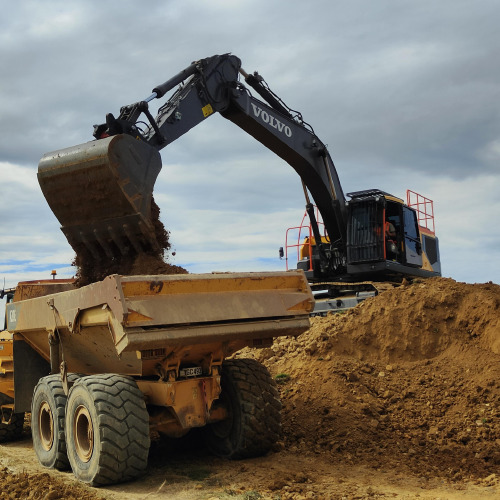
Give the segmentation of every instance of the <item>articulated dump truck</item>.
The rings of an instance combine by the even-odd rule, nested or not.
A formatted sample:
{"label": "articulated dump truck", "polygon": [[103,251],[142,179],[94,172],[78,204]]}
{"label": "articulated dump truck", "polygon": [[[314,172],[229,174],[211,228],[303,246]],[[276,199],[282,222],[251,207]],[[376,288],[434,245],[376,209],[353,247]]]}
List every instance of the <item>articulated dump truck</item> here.
{"label": "articulated dump truck", "polygon": [[31,426],[34,450],[42,466],[63,470],[70,467],[79,480],[95,486],[117,483],[138,477],[146,470],[151,432],[172,437],[181,437],[194,428],[200,428],[207,447],[219,456],[234,459],[256,456],[268,452],[280,435],[280,402],[275,383],[265,367],[251,359],[229,358],[243,347],[266,347],[277,336],[295,336],[307,329],[314,303],[310,288],[302,271],[263,273],[219,273],[199,275],[109,276],[101,281],[77,289],[72,280],[53,280],[20,283],[6,306],[6,329],[0,340],[1,439],[5,441],[20,436],[25,412],[31,412]]}

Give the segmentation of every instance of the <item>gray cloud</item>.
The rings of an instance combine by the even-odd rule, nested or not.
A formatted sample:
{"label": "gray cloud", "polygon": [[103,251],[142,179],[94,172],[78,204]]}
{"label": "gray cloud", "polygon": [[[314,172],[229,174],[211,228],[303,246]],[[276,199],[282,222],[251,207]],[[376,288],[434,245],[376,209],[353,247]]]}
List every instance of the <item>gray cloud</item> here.
{"label": "gray cloud", "polygon": [[[1,229],[4,237],[0,244],[0,268],[13,280],[31,274],[34,264],[58,266],[70,275],[71,251],[36,185],[36,166],[43,153],[92,139],[92,124],[102,122],[107,112],[118,113],[120,107],[148,96],[153,87],[167,79],[196,59],[229,51],[241,57],[246,71],[258,70],[278,95],[302,114],[329,147],[346,192],[376,186],[402,197],[407,186],[434,197],[445,273],[461,280],[500,280],[500,270],[470,270],[471,257],[498,262],[500,251],[491,238],[484,248],[475,240],[484,233],[471,223],[466,233],[456,221],[466,221],[472,204],[478,217],[490,214],[500,186],[500,142],[499,67],[495,63],[500,46],[497,22],[500,12],[497,1],[468,2],[446,0],[436,2],[354,0],[350,2],[193,1],[139,2],[53,1],[24,1],[4,7],[0,21],[0,106],[2,110],[0,164],[13,166],[1,170],[3,191]],[[293,170],[240,130],[216,116],[161,152],[164,166],[157,183],[155,194],[177,250],[176,263],[193,265],[193,269],[208,271],[220,266],[243,269],[280,266],[272,262],[287,225],[295,225],[301,217],[304,203],[299,180]],[[476,192],[473,201],[466,188],[473,184]],[[16,266],[14,245],[22,258]]]}

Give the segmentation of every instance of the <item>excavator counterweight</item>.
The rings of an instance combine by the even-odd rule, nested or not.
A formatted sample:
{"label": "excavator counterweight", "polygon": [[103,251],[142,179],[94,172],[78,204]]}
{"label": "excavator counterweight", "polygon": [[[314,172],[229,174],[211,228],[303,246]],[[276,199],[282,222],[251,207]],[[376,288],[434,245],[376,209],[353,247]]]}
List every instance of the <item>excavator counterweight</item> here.
{"label": "excavator counterweight", "polygon": [[161,158],[158,150],[128,135],[121,134],[45,154],[39,163],[38,180],[47,202],[61,224],[63,233],[77,254],[84,248],[95,258],[104,255],[111,259],[117,256],[154,249],[158,246],[151,217],[151,203],[154,184],[161,168]]}

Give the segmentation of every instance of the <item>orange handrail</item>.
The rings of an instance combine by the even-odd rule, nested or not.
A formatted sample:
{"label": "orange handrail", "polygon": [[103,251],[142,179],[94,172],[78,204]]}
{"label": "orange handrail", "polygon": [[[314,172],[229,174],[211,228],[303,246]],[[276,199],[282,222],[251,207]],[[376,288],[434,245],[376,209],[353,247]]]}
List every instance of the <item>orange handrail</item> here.
{"label": "orange handrail", "polygon": [[433,200],[425,197],[409,189],[407,191],[407,205],[416,210],[419,226],[423,227],[434,234],[435,230]]}
{"label": "orange handrail", "polygon": [[[285,249],[286,270],[289,270],[288,263],[288,258],[289,248],[291,249],[296,248],[296,259],[298,263],[301,259],[305,252],[309,257],[309,271],[313,271],[312,262],[312,250],[314,238],[311,225],[305,223],[306,217],[308,217],[307,210],[304,214],[300,225],[298,226],[288,228],[286,232]],[[324,228],[318,208],[315,205],[316,219],[318,223],[318,226]],[[297,238],[294,243],[289,243],[290,235],[289,237],[289,232],[294,230],[297,231]],[[304,233],[306,233],[306,236],[302,237]],[[306,252],[302,251],[306,247]],[[303,241],[301,241],[303,237]]]}

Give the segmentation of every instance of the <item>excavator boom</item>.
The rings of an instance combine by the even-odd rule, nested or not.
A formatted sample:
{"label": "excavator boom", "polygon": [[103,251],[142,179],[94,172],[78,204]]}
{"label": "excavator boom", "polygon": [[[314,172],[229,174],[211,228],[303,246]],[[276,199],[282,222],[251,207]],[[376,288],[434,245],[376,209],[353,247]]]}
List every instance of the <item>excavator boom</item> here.
{"label": "excavator boom", "polygon": [[[217,112],[243,129],[290,164],[300,176],[323,213],[323,220],[331,237],[342,242],[345,238],[345,199],[332,161],[325,147],[298,113],[291,111],[266,87],[258,74],[249,75],[241,69],[241,61],[235,56],[226,53],[197,61],[164,83],[154,88],[152,95],[142,101],[121,108],[119,117],[107,114],[105,123],[95,127],[94,141],[44,155],[39,164],[38,177],[41,188],[66,237],[78,256],[82,251],[95,260],[106,258],[113,260],[143,252],[159,251],[151,209],[151,201],[155,180],[162,166],[159,151],[205,119]],[[176,87],[175,91],[154,117],[150,113],[148,103],[156,98],[160,98]],[[247,84],[258,92],[268,103],[256,99],[239,79],[240,74],[244,76]],[[144,121],[138,118],[145,116],[150,125],[140,128]]]}

